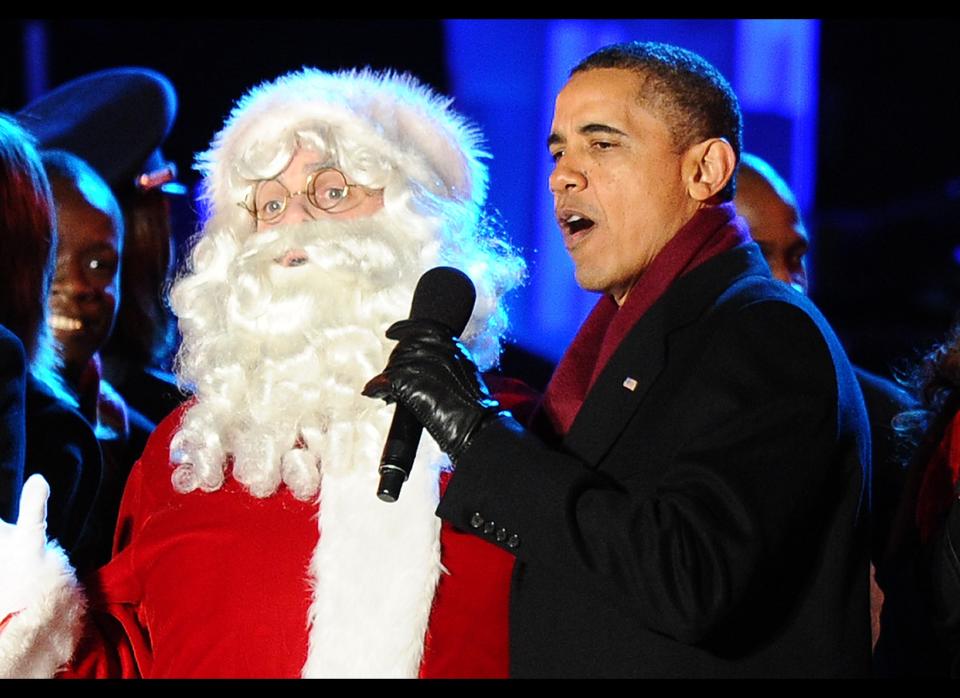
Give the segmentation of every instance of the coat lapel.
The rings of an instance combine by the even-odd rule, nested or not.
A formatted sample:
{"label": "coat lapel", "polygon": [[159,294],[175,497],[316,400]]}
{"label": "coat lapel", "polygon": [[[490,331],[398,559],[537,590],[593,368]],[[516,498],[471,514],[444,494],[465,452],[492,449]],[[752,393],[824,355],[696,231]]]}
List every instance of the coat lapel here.
{"label": "coat lapel", "polygon": [[717,256],[677,280],[635,325],[611,357],[588,394],[563,442],[566,449],[586,463],[588,467],[595,468],[626,426],[666,364],[667,358],[667,339],[671,333],[695,320],[709,310],[721,293],[742,277],[754,275],[770,276],[770,272],[756,244],[749,243]]}

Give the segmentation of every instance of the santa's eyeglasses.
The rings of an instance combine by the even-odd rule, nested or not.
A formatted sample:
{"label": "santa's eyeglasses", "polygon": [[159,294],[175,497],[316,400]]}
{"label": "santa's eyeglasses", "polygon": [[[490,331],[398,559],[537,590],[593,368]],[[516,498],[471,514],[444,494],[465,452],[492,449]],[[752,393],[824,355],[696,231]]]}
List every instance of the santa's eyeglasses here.
{"label": "santa's eyeglasses", "polygon": [[365,198],[378,193],[383,190],[373,189],[354,183],[348,183],[344,174],[335,168],[323,168],[309,175],[302,190],[292,193],[278,179],[264,180],[259,183],[254,194],[253,207],[245,203],[239,204],[259,221],[266,223],[276,222],[282,217],[290,199],[303,194],[311,208],[330,214],[344,213],[354,208],[363,202]]}

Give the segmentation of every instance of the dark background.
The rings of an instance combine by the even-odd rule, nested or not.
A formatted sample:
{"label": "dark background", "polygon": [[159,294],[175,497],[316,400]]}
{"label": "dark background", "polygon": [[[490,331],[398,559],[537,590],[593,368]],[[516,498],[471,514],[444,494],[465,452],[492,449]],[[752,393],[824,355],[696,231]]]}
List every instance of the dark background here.
{"label": "dark background", "polygon": [[817,206],[810,224],[816,239],[814,263],[817,271],[814,298],[838,330],[853,360],[880,372],[941,337],[960,306],[960,136],[960,64],[957,20],[822,21]]}

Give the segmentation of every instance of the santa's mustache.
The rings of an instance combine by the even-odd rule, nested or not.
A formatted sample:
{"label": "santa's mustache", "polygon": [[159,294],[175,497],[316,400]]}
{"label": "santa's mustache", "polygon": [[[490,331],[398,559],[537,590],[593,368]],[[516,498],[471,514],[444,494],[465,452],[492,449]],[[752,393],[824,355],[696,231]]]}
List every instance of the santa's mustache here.
{"label": "santa's mustache", "polygon": [[224,328],[252,340],[278,345],[277,350],[284,354],[294,351],[290,342],[293,335],[314,334],[326,327],[341,325],[366,325],[382,321],[373,309],[395,305],[401,295],[406,307],[420,268],[420,249],[415,232],[399,224],[383,211],[372,216],[350,221],[320,220],[273,228],[251,235],[226,270],[227,283],[222,304]]}
{"label": "santa's mustache", "polygon": [[277,227],[253,234],[246,242],[233,264],[232,275],[242,284],[244,278],[270,278],[279,282],[302,275],[294,271],[301,267],[309,267],[312,273],[358,274],[380,284],[395,282],[403,261],[403,242],[396,233],[397,224],[382,213],[360,219],[344,221],[324,219]]}

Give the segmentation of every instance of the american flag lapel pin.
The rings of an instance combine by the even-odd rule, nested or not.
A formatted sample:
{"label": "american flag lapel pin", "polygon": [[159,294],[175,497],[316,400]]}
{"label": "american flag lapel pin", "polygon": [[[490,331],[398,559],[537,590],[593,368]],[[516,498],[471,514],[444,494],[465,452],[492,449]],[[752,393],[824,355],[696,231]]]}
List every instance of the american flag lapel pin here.
{"label": "american flag lapel pin", "polygon": [[623,387],[632,392],[635,391],[638,385],[638,381],[632,377],[628,376],[623,382]]}

